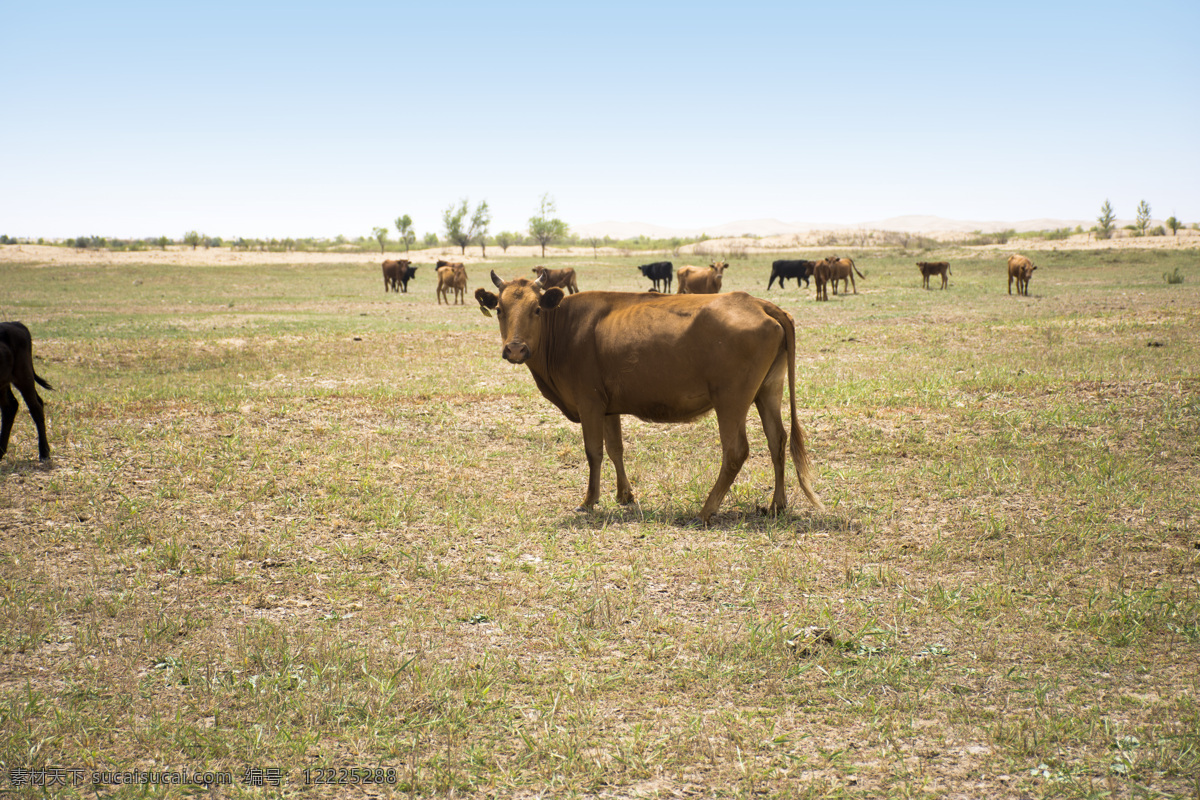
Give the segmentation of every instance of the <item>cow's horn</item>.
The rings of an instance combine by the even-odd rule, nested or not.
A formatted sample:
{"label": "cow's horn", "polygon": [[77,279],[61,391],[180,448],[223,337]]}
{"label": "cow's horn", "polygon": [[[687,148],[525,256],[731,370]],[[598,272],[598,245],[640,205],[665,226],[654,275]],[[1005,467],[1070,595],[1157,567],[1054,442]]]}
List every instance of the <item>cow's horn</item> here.
{"label": "cow's horn", "polygon": [[546,272],[542,272],[534,283],[533,286],[538,289],[544,289],[545,285],[544,280],[546,276]]}
{"label": "cow's horn", "polygon": [[504,289],[504,283],[499,277],[493,269],[491,272],[491,278],[495,286],[500,289]]}

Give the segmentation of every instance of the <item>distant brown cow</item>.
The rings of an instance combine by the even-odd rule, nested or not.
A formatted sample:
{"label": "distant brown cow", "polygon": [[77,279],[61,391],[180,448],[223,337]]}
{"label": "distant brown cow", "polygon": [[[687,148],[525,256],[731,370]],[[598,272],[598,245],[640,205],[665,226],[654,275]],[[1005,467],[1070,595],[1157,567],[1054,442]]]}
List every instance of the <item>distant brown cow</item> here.
{"label": "distant brown cow", "polygon": [[861,278],[866,277],[858,271],[852,259],[839,257],[835,255],[828,259],[830,270],[830,279],[832,283],[834,295],[838,294],[837,284],[839,280],[843,282],[843,292],[853,286],[853,293],[858,294],[854,277],[855,272]]}
{"label": "distant brown cow", "polygon": [[715,294],[721,291],[723,274],[728,265],[723,261],[711,263],[708,267],[700,267],[688,265],[679,268],[677,272],[678,294]]}
{"label": "distant brown cow", "polygon": [[382,262],[382,267],[385,291],[407,292],[407,281],[415,276],[416,267],[411,265],[411,260],[386,260]]}
{"label": "distant brown cow", "polygon": [[444,298],[447,305],[449,305],[449,291],[454,290],[456,304],[465,304],[465,296],[467,277],[465,267],[462,263],[440,262],[437,269],[438,285],[436,290],[439,306]]}
{"label": "distant brown cow", "polygon": [[816,285],[816,301],[829,301],[827,284],[831,281],[831,267],[830,260],[827,258],[815,263],[813,270],[813,280]]}
{"label": "distant brown cow", "polygon": [[[715,409],[722,450],[721,469],[699,515],[708,524],[746,460],[750,449],[745,431],[749,406],[757,407],[774,467],[775,489],[768,511],[776,514],[787,508],[786,463],[789,451],[803,492],[816,508],[823,507],[811,487],[812,473],[798,417],[795,384],[796,335],[792,317],[773,304],[741,292],[701,295],[592,291],[566,296],[559,288],[543,289],[540,282],[519,278],[506,282],[491,272],[497,293],[477,288],[475,296],[485,314],[497,311],[504,360],[528,367],[540,392],[570,420],[580,424],[590,477],[580,510],[590,510],[598,503],[603,459],[606,450],[615,469],[618,503],[632,504],[635,497],[624,466],[621,415],[632,415],[651,422],[674,423],[692,421]],[[790,390],[791,442],[780,412],[785,385]]]}
{"label": "distant brown cow", "polygon": [[948,274],[950,274],[950,266],[948,262],[918,262],[917,264],[922,276],[922,284],[924,289],[930,289],[930,278],[935,275],[941,275],[941,287],[943,290],[947,288],[948,280]]}
{"label": "distant brown cow", "polygon": [[574,268],[550,269],[543,266],[535,266],[532,271],[538,275],[542,285],[548,288],[557,287],[567,289],[571,295],[579,291]]}
{"label": "distant brown cow", "polygon": [[52,390],[51,385],[34,372],[32,352],[32,337],[27,327],[19,322],[1,322],[0,327],[0,458],[6,453],[12,428],[19,406],[10,386],[15,386],[23,396],[37,431],[39,459],[45,462],[50,456],[45,424],[43,401],[37,393],[35,383]]}
{"label": "distant brown cow", "polygon": [[1008,260],[1008,293],[1012,295],[1012,285],[1015,278],[1017,285],[1017,295],[1028,295],[1028,286],[1032,273],[1037,267],[1029,258],[1019,255],[1011,255]]}

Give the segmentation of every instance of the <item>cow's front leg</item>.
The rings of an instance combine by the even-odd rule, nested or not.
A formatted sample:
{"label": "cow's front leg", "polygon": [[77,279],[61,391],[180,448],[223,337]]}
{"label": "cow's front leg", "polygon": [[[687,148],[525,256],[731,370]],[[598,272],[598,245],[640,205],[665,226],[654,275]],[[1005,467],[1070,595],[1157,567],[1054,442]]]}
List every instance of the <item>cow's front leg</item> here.
{"label": "cow's front leg", "polygon": [[620,415],[609,415],[605,417],[604,434],[605,447],[616,472],[617,486],[616,498],[618,503],[622,505],[628,505],[634,502],[634,497],[632,489],[627,477],[623,461],[623,442]]}
{"label": "cow's front leg", "polygon": [[590,511],[599,500],[599,490],[604,448],[605,428],[605,417],[602,410],[594,413],[580,413],[580,419],[589,473],[587,490],[583,501],[576,511]]}

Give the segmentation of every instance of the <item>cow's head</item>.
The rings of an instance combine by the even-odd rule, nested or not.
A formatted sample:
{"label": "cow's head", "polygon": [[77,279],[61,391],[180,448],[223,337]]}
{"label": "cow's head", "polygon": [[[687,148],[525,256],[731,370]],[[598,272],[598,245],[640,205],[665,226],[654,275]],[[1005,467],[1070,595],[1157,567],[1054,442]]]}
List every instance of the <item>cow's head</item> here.
{"label": "cow's head", "polygon": [[710,263],[710,267],[716,271],[718,275],[723,275],[724,270],[728,267],[727,262],[723,261],[714,261]]}
{"label": "cow's head", "polygon": [[502,357],[514,364],[523,364],[540,350],[543,328],[543,312],[555,309],[564,298],[563,291],[557,287],[544,290],[543,280],[540,276],[535,282],[524,278],[517,278],[508,282],[502,281],[493,269],[491,277],[500,294],[495,294],[483,288],[477,289],[475,295],[482,313],[489,316],[494,309],[499,323],[503,345]]}

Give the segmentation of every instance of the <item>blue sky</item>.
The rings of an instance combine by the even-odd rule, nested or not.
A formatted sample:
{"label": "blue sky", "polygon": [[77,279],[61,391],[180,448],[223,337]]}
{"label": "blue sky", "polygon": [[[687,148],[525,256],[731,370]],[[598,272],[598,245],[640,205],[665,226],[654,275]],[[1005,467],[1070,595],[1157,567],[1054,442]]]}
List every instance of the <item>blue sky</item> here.
{"label": "blue sky", "polygon": [[790,222],[853,223],[913,213],[974,220],[1093,219],[1106,197],[1124,220],[1144,198],[1158,217],[1200,218],[1200,2],[1173,0],[1152,4],[1103,2],[915,3],[615,2],[574,7],[559,3],[206,2],[4,2],[0,78],[0,233],[16,236],[179,236],[191,229],[222,237],[358,236],[409,213],[419,233],[441,232],[441,211],[461,198],[489,201],[493,230],[523,229],[547,191],[572,226],[615,219],[689,228],[767,217]]}

